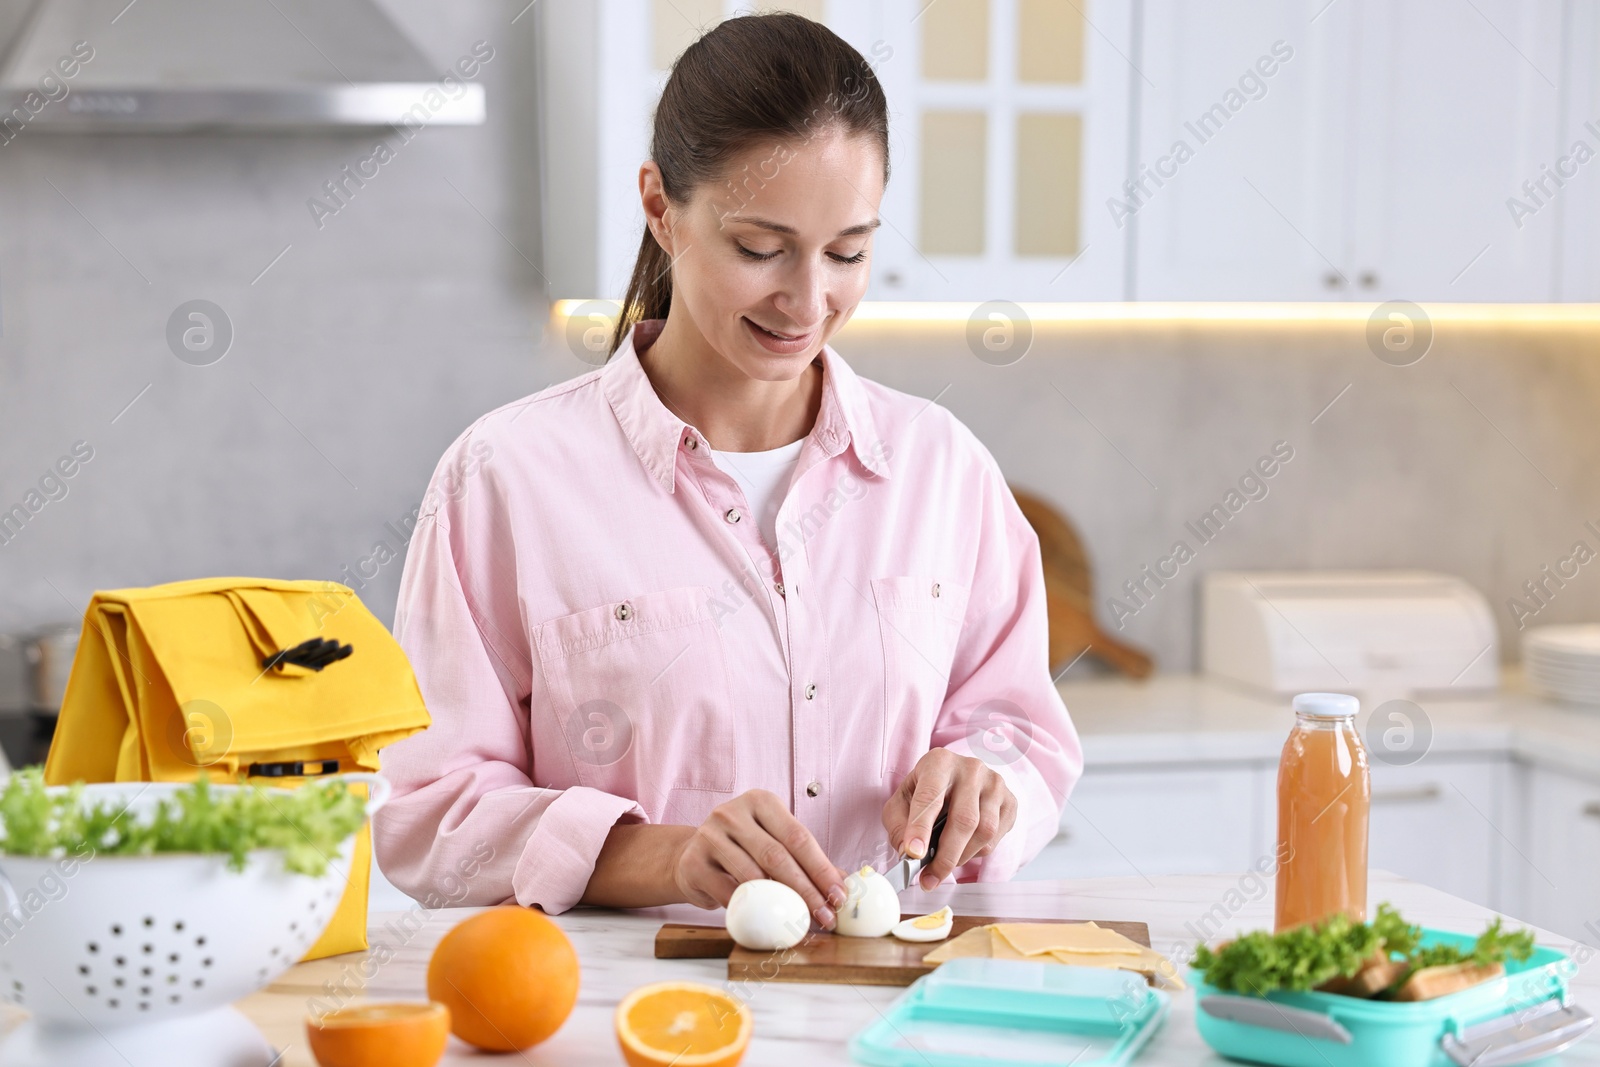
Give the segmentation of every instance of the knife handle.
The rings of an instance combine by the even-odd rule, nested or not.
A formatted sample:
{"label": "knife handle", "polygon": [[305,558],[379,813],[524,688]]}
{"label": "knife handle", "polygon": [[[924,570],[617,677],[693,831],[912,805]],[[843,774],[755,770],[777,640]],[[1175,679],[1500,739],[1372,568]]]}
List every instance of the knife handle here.
{"label": "knife handle", "polygon": [[942,810],[935,820],[930,832],[928,848],[921,860],[921,867],[925,869],[933,859],[936,853],[942,832],[946,823],[948,812],[947,808]]}

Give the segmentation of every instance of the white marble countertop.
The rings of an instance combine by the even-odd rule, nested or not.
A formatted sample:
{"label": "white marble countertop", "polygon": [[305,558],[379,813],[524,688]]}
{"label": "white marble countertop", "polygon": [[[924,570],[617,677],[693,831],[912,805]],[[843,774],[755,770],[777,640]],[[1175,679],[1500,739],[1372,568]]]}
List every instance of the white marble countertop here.
{"label": "white marble countertop", "polygon": [[[1142,683],[1113,677],[1063,681],[1057,686],[1081,735],[1087,767],[1096,769],[1164,762],[1276,761],[1293,720],[1289,698],[1272,698],[1234,684],[1196,674],[1159,674]],[[1425,713],[1432,731],[1431,755],[1500,754],[1537,761],[1580,775],[1600,778],[1600,709],[1558,703],[1528,693],[1515,672],[1508,672],[1499,692],[1443,698],[1423,697],[1412,699]],[[1364,703],[1358,722],[1363,731],[1372,708]]]}
{"label": "white marble countertop", "polygon": [[[746,1001],[755,1016],[754,1037],[743,1063],[750,1067],[845,1064],[847,1040],[874,1020],[903,990],[896,988],[788,983],[727,983],[724,960],[654,960],[653,938],[662,921],[720,922],[720,914],[685,906],[636,912],[579,909],[554,917],[574,943],[582,965],[580,998],[572,1017],[551,1039],[521,1056],[507,1055],[502,1060],[541,1067],[621,1063],[611,1024],[615,1006],[628,991],[650,982],[670,979],[699,981],[725,988]],[[428,913],[418,905],[409,912],[384,912],[371,915],[371,950],[297,965],[269,987],[238,1004],[283,1055],[280,1067],[314,1067],[305,1042],[303,1019],[314,1001],[424,1000],[426,964],[434,946],[451,926],[481,909],[443,909]],[[1148,922],[1156,949],[1182,960],[1198,938],[1189,928],[1242,885],[1234,875],[948,885],[932,893],[910,889],[903,900],[907,910],[931,910],[949,902],[962,912],[1047,918],[1122,919]],[[1382,872],[1373,872],[1369,900],[1393,902],[1411,922],[1476,933],[1494,913],[1447,894]],[[1179,1067],[1228,1063],[1204,1046],[1193,1023],[1193,994],[1175,994],[1171,1014],[1138,1063]],[[1600,1009],[1600,959],[1586,962],[1573,986],[1573,1000],[1594,1010]],[[1269,892],[1235,911],[1231,924],[1242,930],[1270,926],[1272,899]],[[1600,1065],[1600,1037],[1590,1037],[1558,1062]],[[452,1038],[443,1064],[482,1063],[486,1058]],[[1540,942],[1571,952],[1572,942],[1549,934]]]}

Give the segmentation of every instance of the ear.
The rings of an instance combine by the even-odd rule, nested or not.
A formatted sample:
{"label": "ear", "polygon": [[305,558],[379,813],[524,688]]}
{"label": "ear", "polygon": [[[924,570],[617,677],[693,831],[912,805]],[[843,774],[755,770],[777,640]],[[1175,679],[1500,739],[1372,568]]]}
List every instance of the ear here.
{"label": "ear", "polygon": [[670,257],[674,255],[671,232],[671,205],[665,193],[658,165],[652,160],[646,160],[641,166],[639,176],[641,203],[646,222],[657,242]]}

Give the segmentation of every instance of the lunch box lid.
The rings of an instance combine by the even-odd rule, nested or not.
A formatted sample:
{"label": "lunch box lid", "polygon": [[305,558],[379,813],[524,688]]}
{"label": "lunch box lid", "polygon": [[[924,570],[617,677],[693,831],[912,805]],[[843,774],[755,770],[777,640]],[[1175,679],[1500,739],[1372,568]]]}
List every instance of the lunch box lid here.
{"label": "lunch box lid", "polygon": [[1142,976],[1126,971],[1007,959],[965,958],[948,961],[914,983],[880,1018],[851,1039],[850,1052],[855,1061],[875,1067],[1006,1067],[1044,1062],[1074,1063],[1075,1067],[1115,1067],[1128,1063],[1165,1020],[1171,1001],[1166,993],[1150,988]]}

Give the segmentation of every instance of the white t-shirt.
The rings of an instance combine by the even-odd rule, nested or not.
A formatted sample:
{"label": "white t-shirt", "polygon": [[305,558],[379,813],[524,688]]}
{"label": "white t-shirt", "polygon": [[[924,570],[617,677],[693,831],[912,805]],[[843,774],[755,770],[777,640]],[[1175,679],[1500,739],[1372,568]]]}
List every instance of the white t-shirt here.
{"label": "white t-shirt", "polygon": [[773,450],[752,452],[730,452],[711,450],[713,461],[739,484],[757,520],[759,529],[769,546],[777,549],[776,526],[777,513],[786,494],[805,439],[801,439]]}

